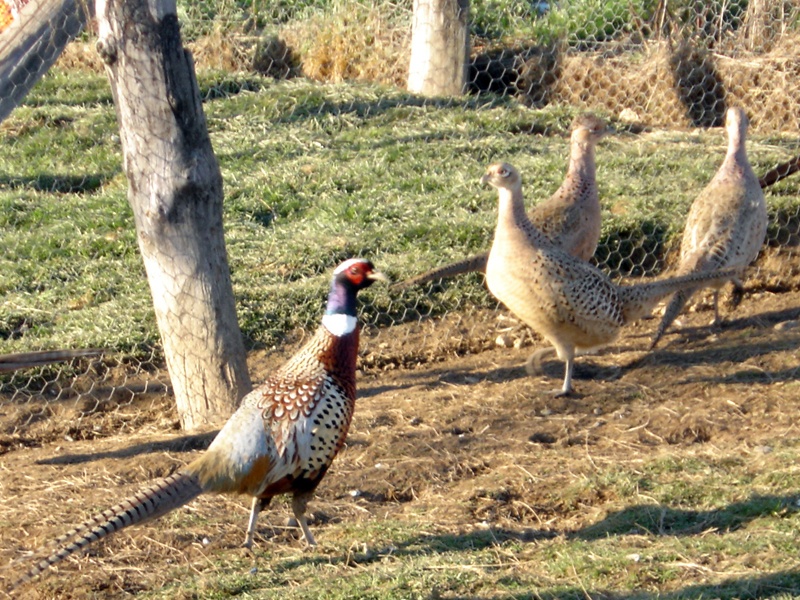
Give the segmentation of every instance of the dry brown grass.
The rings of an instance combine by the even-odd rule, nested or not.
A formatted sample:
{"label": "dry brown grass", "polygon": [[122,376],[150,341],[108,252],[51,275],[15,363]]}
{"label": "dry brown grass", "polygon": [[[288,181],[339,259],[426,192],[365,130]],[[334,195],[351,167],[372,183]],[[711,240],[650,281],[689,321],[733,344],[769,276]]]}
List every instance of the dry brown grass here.
{"label": "dry brown grass", "polygon": [[752,130],[762,132],[800,132],[800,67],[794,47],[787,41],[766,55],[740,54],[734,58],[710,52],[685,44],[675,46],[665,43],[647,44],[640,52],[609,55],[589,52],[565,55],[560,60],[560,75],[549,92],[553,102],[619,115],[626,109],[641,123],[646,125],[679,127],[720,125],[726,105],[740,105],[750,114]]}
{"label": "dry brown grass", "polygon": [[90,72],[99,73],[103,71],[103,64],[93,42],[78,41],[74,41],[67,45],[61,55],[56,62],[55,67],[68,71],[83,72]]}
{"label": "dry brown grass", "polygon": [[[540,73],[542,64],[531,65],[531,47],[516,58],[506,59],[502,65],[488,64],[479,57],[475,65],[492,72],[491,77],[515,80],[518,74],[534,83],[525,93],[534,105],[548,102],[591,110],[598,110],[649,126],[689,127],[719,125],[723,120],[725,106],[735,104],[744,107],[750,116],[753,132],[800,132],[800,64],[797,58],[798,37],[785,34],[768,53],[751,53],[731,47],[724,53],[716,53],[685,42],[650,42],[636,48],[578,52],[560,52],[543,66],[549,71]],[[188,44],[198,68],[237,72],[252,70],[258,51],[260,63],[293,64],[306,77],[324,82],[363,81],[405,87],[410,51],[411,13],[392,4],[341,3],[304,20],[287,23],[273,41],[219,27],[210,35]],[[77,42],[67,47],[58,64],[66,69],[99,70],[103,67],[91,43]],[[261,70],[275,76],[295,71],[287,67],[272,73],[268,67]],[[510,78],[501,70],[517,71]],[[497,89],[497,81],[486,89]],[[477,39],[474,47],[483,48]]]}
{"label": "dry brown grass", "polygon": [[[401,86],[405,84],[410,48],[410,14],[389,5],[368,5],[357,4],[337,7],[328,13],[320,13],[304,21],[290,23],[283,28],[277,38],[269,39],[226,28],[216,28],[211,34],[187,43],[186,47],[191,51],[197,68],[233,72],[253,70],[255,57],[259,51],[272,53],[271,60],[277,63],[286,63],[288,58],[298,62],[303,76],[326,82],[363,81]],[[56,65],[66,70],[101,72],[104,67],[92,42],[77,41],[68,45]],[[269,60],[267,56],[261,55],[261,61]],[[262,69],[269,74],[270,69]]]}
{"label": "dry brown grass", "polygon": [[330,13],[316,15],[301,23],[290,24],[280,33],[285,41],[299,53],[303,75],[313,79],[332,82],[353,81],[365,81],[404,86],[407,74],[410,51],[410,15],[388,4],[367,5],[343,3]]}

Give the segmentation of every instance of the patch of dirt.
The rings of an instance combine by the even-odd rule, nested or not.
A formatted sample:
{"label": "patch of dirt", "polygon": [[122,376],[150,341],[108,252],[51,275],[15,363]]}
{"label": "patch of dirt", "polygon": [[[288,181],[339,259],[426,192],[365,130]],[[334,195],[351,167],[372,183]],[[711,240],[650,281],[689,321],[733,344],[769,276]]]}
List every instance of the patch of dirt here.
{"label": "patch of dirt", "polygon": [[[359,401],[346,445],[309,507],[322,554],[356,542],[338,525],[392,520],[418,524],[425,531],[457,533],[492,526],[526,540],[585,531],[619,508],[613,486],[586,483],[599,469],[614,465],[625,468],[659,457],[688,456],[700,450],[724,456],[754,456],[788,438],[797,438],[800,325],[800,293],[794,276],[780,282],[781,294],[754,277],[743,300],[720,330],[706,327],[712,313],[707,308],[681,316],[682,330],[669,332],[653,354],[645,351],[658,320],[645,320],[626,330],[618,343],[599,354],[579,358],[575,383],[579,397],[556,398],[549,392],[560,386],[564,365],[545,359],[543,377],[527,377],[523,364],[539,341],[516,348],[496,347],[500,312],[487,310],[447,318],[438,323],[402,325],[387,331],[367,331],[363,337]],[[145,396],[121,408],[95,411],[76,421],[57,404],[26,408],[37,414],[20,432],[4,435],[0,467],[0,563],[20,559],[97,510],[113,504],[150,480],[170,473],[208,446],[215,432],[188,436],[175,431],[176,418],[168,401]],[[165,518],[116,535],[25,589],[31,598],[121,597],[163,585],[171,569],[203,569],[214,550],[238,557],[250,503],[242,498],[202,497]],[[277,502],[261,517],[257,545],[276,553],[296,552],[303,547],[294,528],[284,526],[290,512],[286,502]],[[251,357],[254,373],[262,377],[288,353]],[[1,405],[0,433],[20,423],[16,407]],[[0,572],[7,580],[21,572],[22,562]],[[797,264],[786,265],[782,273],[797,273]]]}

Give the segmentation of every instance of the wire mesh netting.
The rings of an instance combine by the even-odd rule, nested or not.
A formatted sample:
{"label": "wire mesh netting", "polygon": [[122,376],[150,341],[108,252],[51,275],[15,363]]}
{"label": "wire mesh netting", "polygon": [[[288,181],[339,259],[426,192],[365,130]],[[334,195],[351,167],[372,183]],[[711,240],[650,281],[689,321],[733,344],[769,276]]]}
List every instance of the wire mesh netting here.
{"label": "wire mesh netting", "polygon": [[[799,9],[796,3],[772,0],[734,2],[474,2],[469,6],[464,95],[442,98],[407,91],[415,8],[410,2],[369,3],[351,0],[264,3],[256,1],[182,3],[177,7],[184,41],[193,53],[212,142],[223,175],[225,232],[240,325],[250,349],[281,353],[318,324],[330,271],[344,257],[363,254],[397,280],[490,247],[496,197],[476,183],[488,163],[507,159],[521,170],[529,204],[545,199],[557,188],[568,166],[570,125],[576,115],[592,110],[614,129],[597,147],[597,178],[603,212],[602,234],[593,262],[615,279],[663,273],[674,264],[687,209],[722,161],[728,141],[721,126],[728,106],[743,106],[749,117],[748,155],[766,190],[771,223],[761,257],[747,280],[749,292],[789,290],[794,284],[800,203],[794,177],[800,127]],[[31,366],[31,356],[7,358],[2,376],[5,445],[24,443],[26,434],[58,420],[58,435],[101,435],[125,424],[140,401],[169,413],[169,381],[130,209],[111,92],[95,44],[94,24],[87,6],[32,1],[1,4],[2,100],[14,107],[0,127],[4,155],[0,161],[2,240],[0,351],[9,354],[37,351],[100,349],[87,356],[60,355],[61,361]],[[485,289],[480,274],[399,290],[373,288],[363,295],[367,333],[361,366],[379,370],[489,348],[513,326]],[[22,35],[44,19],[48,24],[31,39]]]}

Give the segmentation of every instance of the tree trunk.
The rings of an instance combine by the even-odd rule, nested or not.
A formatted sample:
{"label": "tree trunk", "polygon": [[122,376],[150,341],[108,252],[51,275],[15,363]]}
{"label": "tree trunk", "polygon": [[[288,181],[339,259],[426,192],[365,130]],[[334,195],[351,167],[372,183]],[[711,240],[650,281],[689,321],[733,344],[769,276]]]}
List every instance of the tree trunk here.
{"label": "tree trunk", "polygon": [[188,430],[229,416],[250,387],[244,347],[237,321],[222,226],[222,179],[207,130],[190,53],[182,47],[174,0],[97,0],[98,50],[106,65],[118,117],[125,170],[129,184],[128,199],[133,209],[138,241],[146,270],[182,427]]}
{"label": "tree trunk", "polygon": [[33,86],[58,58],[69,41],[79,33],[85,24],[86,17],[82,9],[75,0],[31,0],[20,9],[0,35],[0,121],[6,118],[28,93]]}
{"label": "tree trunk", "polygon": [[468,27],[469,0],[414,0],[410,66],[407,87],[409,91],[431,97],[440,96],[459,96],[465,91],[468,69],[469,44]]}

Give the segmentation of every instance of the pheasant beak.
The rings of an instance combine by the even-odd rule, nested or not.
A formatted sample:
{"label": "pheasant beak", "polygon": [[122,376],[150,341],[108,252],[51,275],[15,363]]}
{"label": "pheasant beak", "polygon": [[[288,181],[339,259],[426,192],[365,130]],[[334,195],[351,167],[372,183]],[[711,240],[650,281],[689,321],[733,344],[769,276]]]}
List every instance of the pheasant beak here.
{"label": "pheasant beak", "polygon": [[491,176],[489,172],[486,172],[480,179],[480,183],[481,185],[485,185],[489,180]]}
{"label": "pheasant beak", "polygon": [[380,281],[388,283],[390,282],[390,279],[380,271],[372,271],[367,273],[366,277],[373,281]]}

